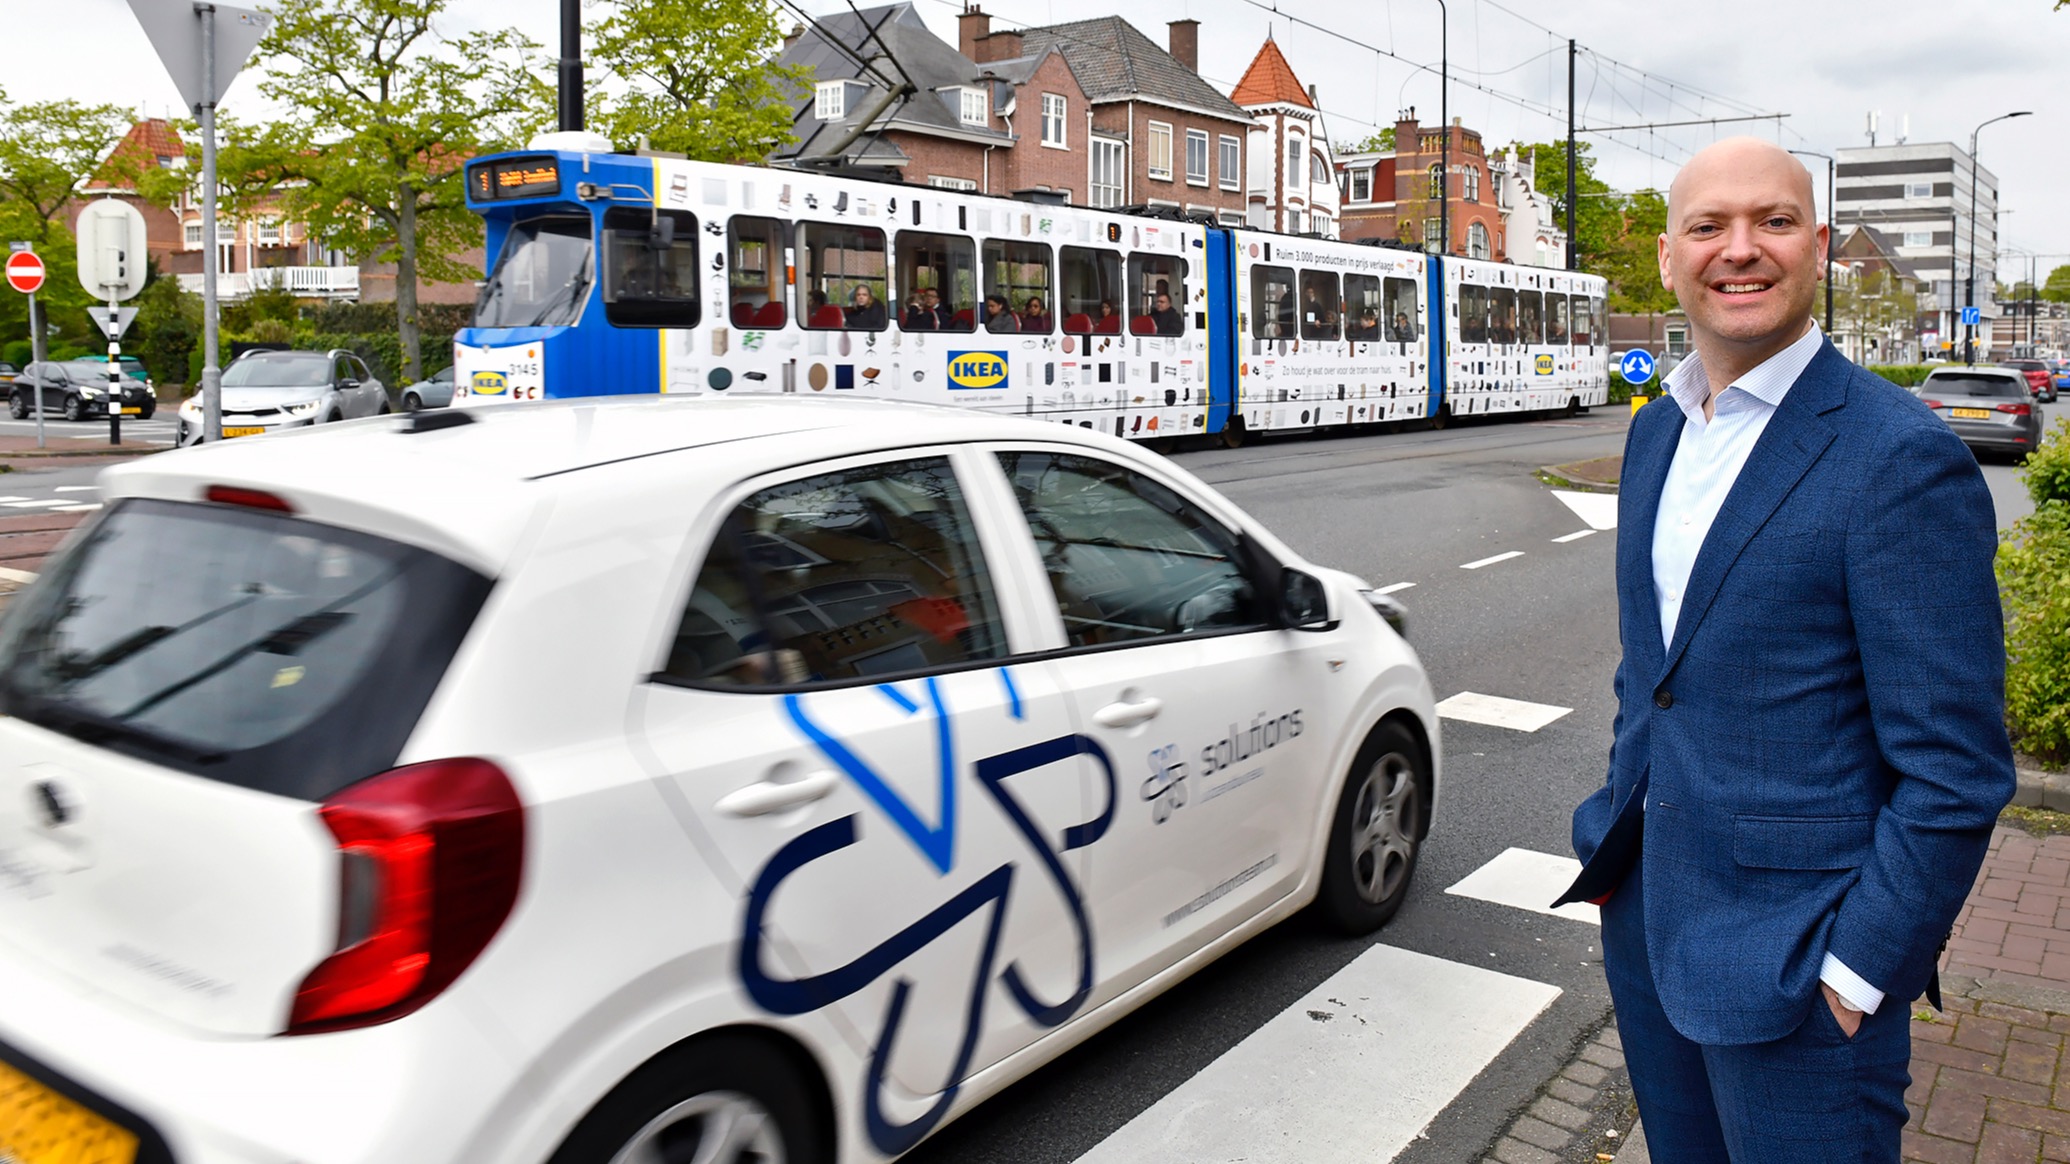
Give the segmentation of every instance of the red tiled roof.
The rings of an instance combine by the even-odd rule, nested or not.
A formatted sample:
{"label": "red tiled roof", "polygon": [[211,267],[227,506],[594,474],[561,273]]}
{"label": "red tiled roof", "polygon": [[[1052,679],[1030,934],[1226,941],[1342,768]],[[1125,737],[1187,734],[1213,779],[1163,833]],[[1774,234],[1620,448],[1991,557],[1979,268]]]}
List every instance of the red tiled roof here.
{"label": "red tiled roof", "polygon": [[1269,37],[1230,96],[1236,104],[1247,107],[1270,104],[1290,104],[1308,108],[1315,108],[1302,85],[1274,41]]}
{"label": "red tiled roof", "polygon": [[106,176],[106,170],[120,162],[124,170],[147,168],[158,165],[160,158],[184,158],[184,144],[168,119],[152,118],[135,123],[121,141],[117,143],[99,172],[85,185],[87,190],[115,188],[119,184]]}

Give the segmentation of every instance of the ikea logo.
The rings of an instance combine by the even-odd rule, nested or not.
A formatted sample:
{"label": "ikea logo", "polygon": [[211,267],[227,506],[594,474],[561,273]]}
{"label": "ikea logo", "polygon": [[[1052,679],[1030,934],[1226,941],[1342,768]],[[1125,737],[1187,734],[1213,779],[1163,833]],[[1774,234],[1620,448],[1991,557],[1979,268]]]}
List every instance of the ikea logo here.
{"label": "ikea logo", "polygon": [[952,352],[948,354],[948,379],[951,390],[1000,390],[1008,387],[1009,380],[1007,359],[1004,354],[992,352]]}
{"label": "ikea logo", "polygon": [[505,394],[507,387],[506,376],[499,372],[475,372],[471,379],[471,390],[474,394],[492,396]]}
{"label": "ikea logo", "polygon": [[1535,371],[1537,375],[1552,375],[1556,369],[1554,359],[1551,355],[1541,354],[1535,358]]}

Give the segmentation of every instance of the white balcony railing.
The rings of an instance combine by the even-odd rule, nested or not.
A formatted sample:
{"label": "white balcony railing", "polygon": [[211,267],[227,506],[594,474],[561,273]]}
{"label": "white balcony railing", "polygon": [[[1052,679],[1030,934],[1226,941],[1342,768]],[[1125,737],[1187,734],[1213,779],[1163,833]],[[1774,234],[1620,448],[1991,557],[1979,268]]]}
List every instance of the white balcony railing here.
{"label": "white balcony railing", "polygon": [[[356,299],[360,291],[359,268],[352,266],[288,266],[263,268],[250,271],[221,273],[218,277],[218,296],[225,301],[239,301],[258,289],[284,288],[298,297]],[[203,276],[198,273],[183,273],[178,276],[182,289],[198,294],[202,291]]]}

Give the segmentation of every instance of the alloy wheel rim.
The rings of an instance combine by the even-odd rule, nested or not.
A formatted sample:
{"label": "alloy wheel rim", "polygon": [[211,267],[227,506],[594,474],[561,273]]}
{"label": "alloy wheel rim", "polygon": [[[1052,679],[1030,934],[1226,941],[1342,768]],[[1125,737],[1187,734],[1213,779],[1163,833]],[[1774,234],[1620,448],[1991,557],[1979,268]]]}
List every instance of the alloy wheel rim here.
{"label": "alloy wheel rim", "polygon": [[785,1164],[786,1158],[781,1135],[771,1114],[759,1101],[740,1092],[720,1091],[704,1093],[682,1101],[655,1116],[612,1157],[611,1164]]}
{"label": "alloy wheel rim", "polygon": [[1407,879],[1415,848],[1415,823],[1418,793],[1413,768],[1407,756],[1393,751],[1376,760],[1362,779],[1354,803],[1351,834],[1351,871],[1356,890],[1363,901],[1376,906],[1395,895]]}

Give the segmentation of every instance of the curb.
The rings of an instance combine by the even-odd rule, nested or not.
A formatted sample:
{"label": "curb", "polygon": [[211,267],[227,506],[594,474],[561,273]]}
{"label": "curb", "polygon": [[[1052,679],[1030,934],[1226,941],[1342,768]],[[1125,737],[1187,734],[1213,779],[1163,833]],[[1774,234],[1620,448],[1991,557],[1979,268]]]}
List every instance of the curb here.
{"label": "curb", "polygon": [[172,449],[171,444],[155,444],[85,449],[34,449],[15,451],[0,451],[0,461],[78,458],[136,458]]}
{"label": "curb", "polygon": [[1598,1028],[1584,1035],[1572,1060],[1542,1088],[1526,1109],[1514,1116],[1480,1160],[1480,1164],[1579,1164],[1609,1160],[1647,1162],[1643,1141],[1629,1141],[1638,1131],[1620,1039],[1613,1017],[1607,1017]]}
{"label": "curb", "polygon": [[1536,471],[1537,478],[1547,485],[1579,492],[1613,494],[1618,493],[1618,485],[1580,480],[1563,475],[1557,466],[1543,466]]}
{"label": "curb", "polygon": [[2054,773],[2032,768],[2016,767],[2016,791],[2011,801],[2012,805],[2070,812],[2070,772]]}

